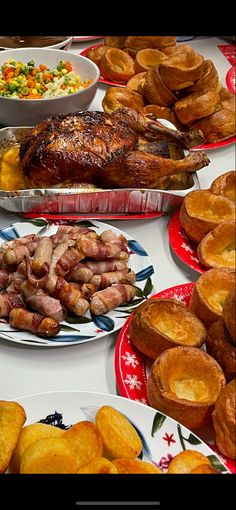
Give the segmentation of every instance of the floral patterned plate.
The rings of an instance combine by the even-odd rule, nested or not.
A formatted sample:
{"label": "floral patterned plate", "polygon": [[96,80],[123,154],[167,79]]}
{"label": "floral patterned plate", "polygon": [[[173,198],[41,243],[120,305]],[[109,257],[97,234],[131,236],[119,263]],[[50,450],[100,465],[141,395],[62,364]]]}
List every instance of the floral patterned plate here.
{"label": "floral patterned plate", "polygon": [[[146,386],[147,380],[151,365],[151,361],[132,344],[129,338],[129,332],[131,317],[127,313],[128,318],[119,335],[116,346],[115,357],[115,368],[117,384],[120,395],[140,403],[147,404]],[[188,306],[194,283],[189,283],[170,288],[153,295],[152,298],[173,298],[178,300]],[[236,472],[235,462],[220,455],[221,460],[225,463],[230,471]],[[170,446],[176,437],[166,434],[163,438]],[[190,441],[192,436],[190,434],[188,448],[192,448],[195,443]],[[217,452],[215,445],[211,444],[213,450]],[[214,433],[210,431],[211,438]],[[209,430],[208,435],[209,438]]]}
{"label": "floral patterned plate", "polygon": [[47,423],[58,426],[61,428],[66,428],[79,421],[85,420],[94,421],[96,413],[101,406],[108,405],[113,407],[125,415],[135,427],[141,439],[143,446],[142,451],[139,458],[146,461],[153,462],[160,467],[165,472],[172,457],[186,449],[193,449],[207,456],[213,465],[223,472],[229,472],[218,456],[199,438],[192,433],[186,428],[164,414],[157,412],[152,408],[141,404],[118,396],[93,392],[69,391],[43,393],[26,396],[20,398],[14,399],[24,407],[27,416],[27,420],[26,424],[31,424],[42,420]]}
{"label": "floral patterned plate", "polygon": [[174,252],[187,266],[201,274],[205,272],[206,270],[201,264],[198,258],[197,251],[197,244],[190,240],[185,234],[183,230],[182,226],[180,222],[180,209],[177,209],[172,216],[170,220],[168,229],[169,241],[171,247]]}
{"label": "floral patterned plate", "polygon": [[92,316],[88,311],[84,317],[77,317],[69,314],[61,324],[61,332],[57,336],[50,338],[42,339],[33,334],[12,329],[4,318],[0,319],[0,338],[10,341],[28,345],[53,347],[73,345],[99,339],[107,335],[116,331],[122,327],[126,319],[125,310],[132,309],[151,294],[153,287],[154,269],[146,252],[142,246],[135,240],[119,229],[102,222],[94,221],[77,221],[71,222],[60,220],[54,223],[48,223],[45,219],[39,218],[22,221],[0,230],[0,246],[4,242],[29,234],[33,233],[46,236],[56,233],[59,224],[81,225],[90,227],[96,230],[100,234],[105,230],[110,229],[118,235],[121,234],[127,238],[128,242],[130,257],[128,266],[136,273],[136,278],[137,296],[132,303],[122,305],[104,315],[96,316]]}

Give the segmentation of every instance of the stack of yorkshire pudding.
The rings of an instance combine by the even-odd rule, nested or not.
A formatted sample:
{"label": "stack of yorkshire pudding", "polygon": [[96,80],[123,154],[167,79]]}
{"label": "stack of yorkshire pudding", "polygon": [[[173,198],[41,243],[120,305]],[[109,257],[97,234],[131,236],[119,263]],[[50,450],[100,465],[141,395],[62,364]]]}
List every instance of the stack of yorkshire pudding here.
{"label": "stack of yorkshire pudding", "polygon": [[[192,430],[214,425],[215,439],[220,451],[228,457],[236,458],[235,416],[236,390],[235,381],[236,377],[235,282],[235,273],[225,268],[209,270],[199,277],[193,289],[188,307],[175,299],[160,298],[148,300],[135,309],[131,319],[129,334],[130,340],[143,354],[152,360],[151,370],[147,382],[147,397],[149,405],[170,416]],[[206,353],[203,347],[204,342],[206,346]]]}
{"label": "stack of yorkshire pudding", "polygon": [[95,61],[100,68],[103,77],[122,84],[126,84],[126,87],[111,87],[107,90],[102,103],[105,112],[110,113],[116,109],[125,106],[144,110],[145,112],[171,121],[179,129],[185,130],[190,129],[203,131],[207,142],[211,143],[223,140],[235,135],[235,99],[233,94],[221,85],[218,74],[211,60],[206,60],[188,45],[176,45],[175,37],[130,37],[105,37],[105,45],[96,48],[87,53],[87,57]]}
{"label": "stack of yorkshire pudding", "polygon": [[235,203],[236,175],[236,171],[230,171],[214,179],[212,184],[210,190],[198,190],[188,193],[184,198],[180,212],[180,222],[187,236],[193,241],[198,243],[197,252],[199,260],[203,267],[208,268],[226,268],[234,272],[236,268],[235,233],[236,229],[235,220]]}

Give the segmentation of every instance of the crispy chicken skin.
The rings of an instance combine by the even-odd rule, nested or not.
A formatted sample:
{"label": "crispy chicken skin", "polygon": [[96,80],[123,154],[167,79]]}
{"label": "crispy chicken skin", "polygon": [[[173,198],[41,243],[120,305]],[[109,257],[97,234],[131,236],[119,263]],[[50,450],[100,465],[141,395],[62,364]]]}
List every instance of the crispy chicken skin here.
{"label": "crispy chicken skin", "polygon": [[[192,172],[205,166],[210,162],[204,153],[193,154],[184,159],[184,164],[179,167],[179,162],[158,156],[155,167],[155,156],[147,156],[142,152],[140,161],[140,154],[138,149],[139,134],[145,135],[150,140],[164,140],[177,142],[181,147],[186,148],[196,145],[203,141],[202,132],[186,133],[166,128],[154,118],[149,118],[142,113],[128,108],[121,108],[110,115],[103,112],[79,112],[66,115],[62,114],[47,119],[33,128],[22,142],[20,150],[20,159],[25,174],[28,180],[29,186],[42,188],[56,185],[65,181],[87,182],[106,187],[127,187],[127,171],[133,172],[133,166],[126,165],[126,161],[130,154],[137,162],[135,169],[135,177],[131,180],[132,186],[137,187],[143,186],[143,177],[138,175],[137,168],[145,164],[146,170],[145,187],[152,187],[159,177],[180,172]],[[110,164],[112,171],[109,176]],[[115,178],[113,178],[115,168]]]}

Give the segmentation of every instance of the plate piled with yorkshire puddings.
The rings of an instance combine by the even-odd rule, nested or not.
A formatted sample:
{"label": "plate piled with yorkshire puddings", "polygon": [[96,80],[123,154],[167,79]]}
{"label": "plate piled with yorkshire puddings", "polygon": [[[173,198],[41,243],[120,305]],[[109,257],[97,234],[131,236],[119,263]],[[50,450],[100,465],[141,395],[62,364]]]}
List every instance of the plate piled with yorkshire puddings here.
{"label": "plate piled with yorkshire puddings", "polygon": [[200,273],[211,268],[227,268],[235,272],[235,205],[236,171],[229,171],[217,177],[212,183],[209,190],[198,190],[188,193],[184,198],[181,208],[174,213],[170,221],[168,230],[170,246],[179,259],[192,269]]}
{"label": "plate piled with yorkshire puddings", "polygon": [[82,53],[96,63],[100,69],[103,82],[113,86],[108,88],[103,99],[103,105],[104,111],[109,113],[122,106],[137,108],[161,118],[165,118],[174,123],[178,129],[187,129],[200,130],[205,134],[205,148],[217,148],[235,141],[235,95],[221,84],[218,73],[212,61],[204,58],[188,44],[176,44],[176,37],[158,36],[139,36],[115,37],[105,37],[105,44],[87,49]]}
{"label": "plate piled with yorkshire puddings", "polygon": [[120,333],[116,347],[115,364],[117,382],[120,394],[126,397],[149,405],[175,419],[203,438],[224,456],[224,461],[235,473],[236,443],[235,433],[236,371],[235,318],[235,273],[226,268],[214,269],[207,270],[195,283],[185,284],[170,288],[158,293],[137,307],[131,316],[127,314],[127,321]]}

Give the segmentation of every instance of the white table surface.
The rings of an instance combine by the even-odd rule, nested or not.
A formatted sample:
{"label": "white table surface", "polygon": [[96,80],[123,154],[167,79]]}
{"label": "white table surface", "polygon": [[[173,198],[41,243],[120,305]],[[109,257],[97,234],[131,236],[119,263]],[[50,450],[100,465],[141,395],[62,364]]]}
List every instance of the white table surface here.
{"label": "white table surface", "polygon": [[[40,392],[71,389],[93,391],[117,394],[114,366],[114,351],[118,333],[114,333],[99,340],[79,345],[58,348],[30,347],[12,343],[0,339],[0,399],[13,399],[23,395]],[[148,220],[113,221],[106,222],[123,230],[143,245],[150,256],[156,272],[155,293],[172,286],[197,280],[198,274],[185,267],[182,263],[174,259],[169,247],[167,229],[170,215],[159,218]],[[207,188],[215,177],[227,171],[235,169],[235,145],[207,151],[211,162],[208,167],[198,172],[201,188]],[[221,82],[225,87],[225,76],[231,65],[217,47],[218,44],[226,44],[223,40],[215,38],[205,38],[201,37],[187,42],[205,57],[213,61],[218,71]],[[102,110],[101,102],[107,86],[100,84],[90,110]],[[19,220],[16,215],[0,210],[0,228]],[[101,39],[73,44],[70,51],[79,53],[88,46],[101,43]]]}

